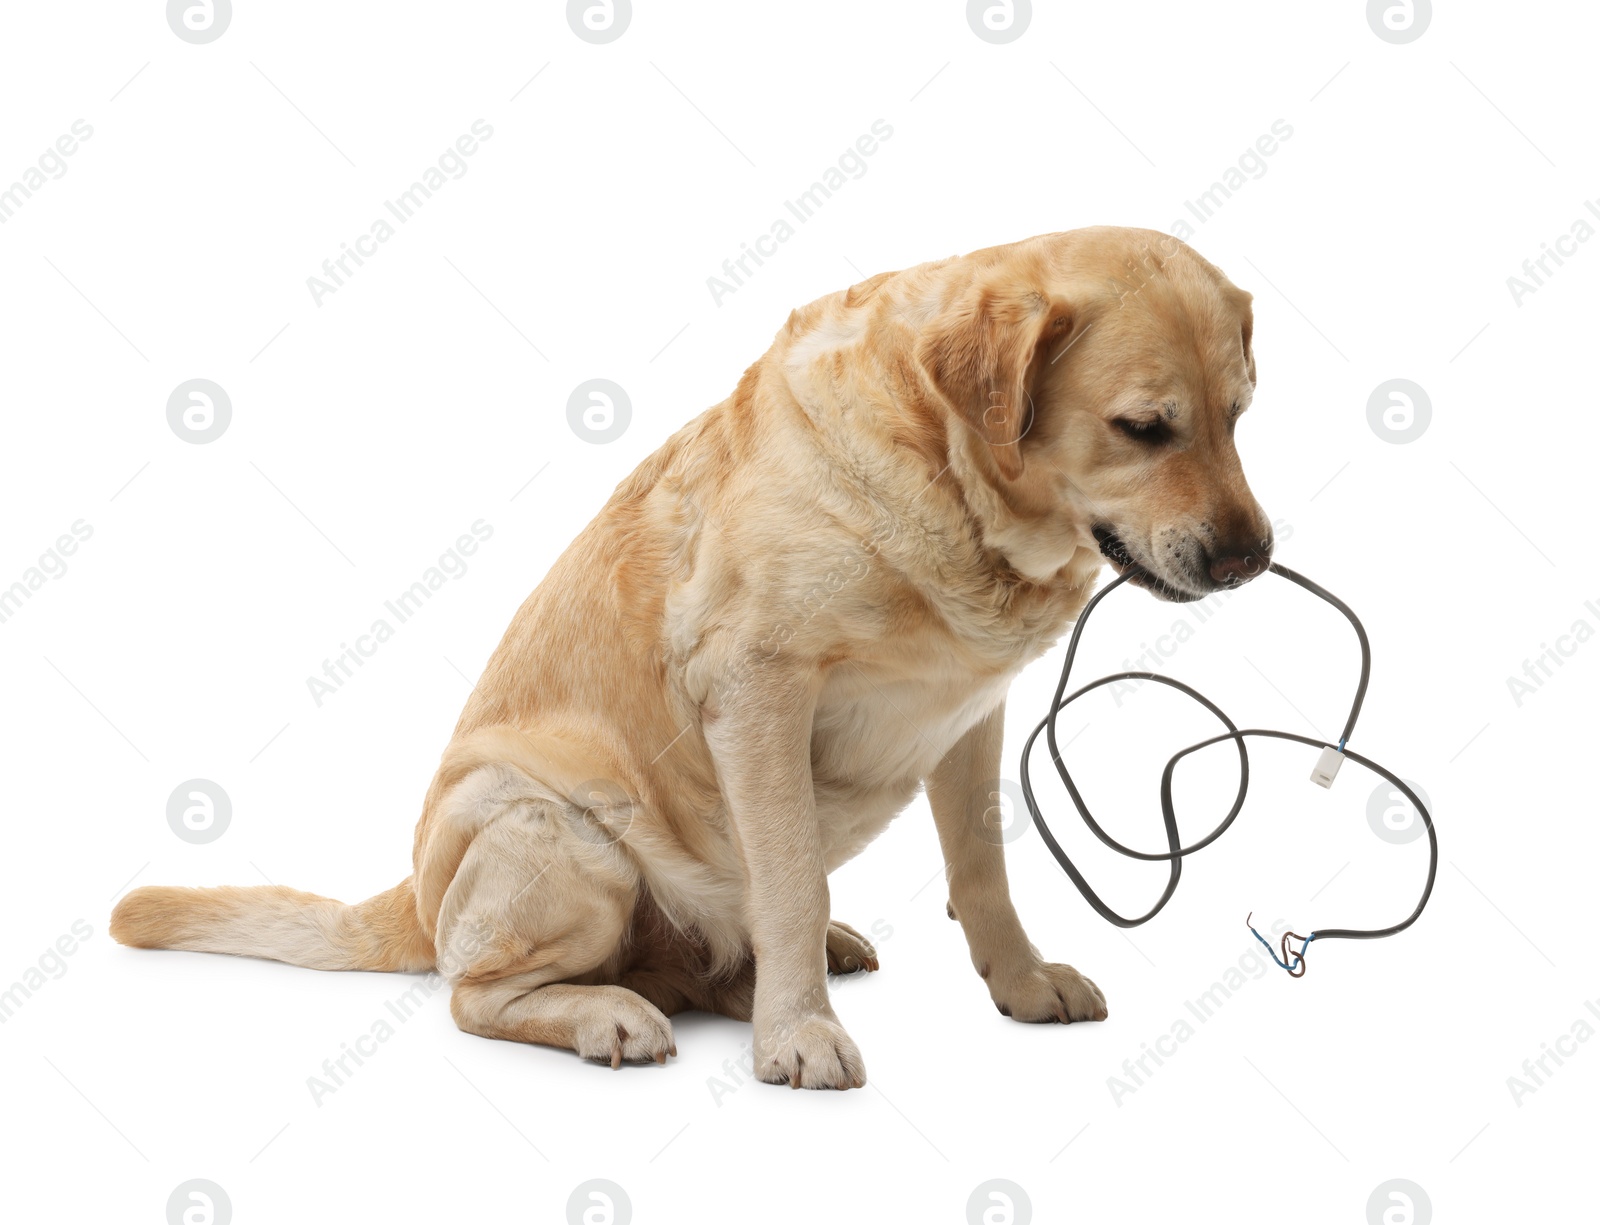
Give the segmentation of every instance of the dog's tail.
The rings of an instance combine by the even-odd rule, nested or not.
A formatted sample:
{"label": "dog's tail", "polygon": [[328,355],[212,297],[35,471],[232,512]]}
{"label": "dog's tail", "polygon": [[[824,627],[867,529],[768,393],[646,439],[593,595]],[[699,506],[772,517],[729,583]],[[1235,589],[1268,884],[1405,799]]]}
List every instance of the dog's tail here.
{"label": "dog's tail", "polygon": [[322,970],[425,971],[435,967],[435,950],[419,921],[411,879],[355,906],[281,886],[196,888],[154,886],[134,889],[117,904],[110,919],[109,932],[120,943],[134,947],[179,949],[265,958]]}

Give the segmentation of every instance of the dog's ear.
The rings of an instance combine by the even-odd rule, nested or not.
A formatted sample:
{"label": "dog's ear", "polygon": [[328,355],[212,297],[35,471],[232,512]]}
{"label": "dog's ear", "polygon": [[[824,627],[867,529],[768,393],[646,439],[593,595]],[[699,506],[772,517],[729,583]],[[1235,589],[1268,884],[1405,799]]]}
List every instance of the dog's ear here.
{"label": "dog's ear", "polygon": [[1016,480],[1024,469],[1020,443],[1033,426],[1036,412],[1035,392],[1048,363],[1063,349],[1074,329],[1074,312],[1067,304],[1036,290],[979,285],[966,290],[936,317],[917,342],[916,360],[932,385],[962,420],[988,443],[999,473],[1007,480]]}
{"label": "dog's ear", "polygon": [[1241,330],[1241,342],[1249,381],[1253,388],[1257,383],[1257,369],[1252,345],[1253,323],[1252,294],[1241,290],[1239,304],[1242,317]]}

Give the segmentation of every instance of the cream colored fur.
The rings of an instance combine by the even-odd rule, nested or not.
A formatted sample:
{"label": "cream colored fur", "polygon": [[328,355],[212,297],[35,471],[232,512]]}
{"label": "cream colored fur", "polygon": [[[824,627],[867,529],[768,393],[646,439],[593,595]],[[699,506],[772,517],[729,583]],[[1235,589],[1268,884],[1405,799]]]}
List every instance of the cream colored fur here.
{"label": "cream colored fur", "polygon": [[[877,968],[871,944],[829,917],[828,873],[861,851],[925,785],[948,869],[949,905],[996,1007],[1020,1021],[1091,1020],[1107,1015],[1102,992],[1070,966],[1045,961],[1027,939],[1008,895],[1002,850],[983,821],[1000,766],[1004,696],[1013,677],[1054,643],[1085,603],[1104,564],[1092,529],[1113,530],[1142,582],[1179,599],[1213,590],[1218,556],[1248,547],[1264,559],[1271,535],[1241,473],[1231,431],[1254,386],[1249,297],[1176,239],[1147,231],[1102,228],[1047,236],[878,276],[797,310],[729,398],[685,426],[627,478],[518,611],[468,703],[425,801],[408,882],[356,908],[282,889],[135,890],[118,905],[111,930],[123,943],[257,955],[321,968],[420,969],[435,965],[451,979],[457,1023],[477,1034],[567,1047],[613,1065],[672,1054],[671,1012],[698,1007],[752,1020],[757,1075],[801,1087],[861,1085],[865,1064],[828,1001],[828,969]],[[1160,444],[1129,435],[1128,419],[1160,420]]]}

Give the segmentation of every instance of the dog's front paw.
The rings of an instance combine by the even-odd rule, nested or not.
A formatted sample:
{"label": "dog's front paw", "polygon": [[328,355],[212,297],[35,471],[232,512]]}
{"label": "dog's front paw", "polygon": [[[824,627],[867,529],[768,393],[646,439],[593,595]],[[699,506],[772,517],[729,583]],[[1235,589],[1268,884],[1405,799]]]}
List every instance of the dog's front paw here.
{"label": "dog's front paw", "polygon": [[865,1067],[858,1048],[839,1022],[831,1016],[811,1014],[791,1023],[757,1024],[754,1048],[756,1076],[764,1082],[789,1085],[794,1088],[835,1089],[858,1088],[865,1084]]}
{"label": "dog's front paw", "polygon": [[990,980],[991,995],[998,1009],[1004,1015],[1025,1022],[1051,1022],[1098,1021],[1106,1019],[1108,1013],[1104,996],[1097,986],[1069,965],[1037,962],[1007,981]]}

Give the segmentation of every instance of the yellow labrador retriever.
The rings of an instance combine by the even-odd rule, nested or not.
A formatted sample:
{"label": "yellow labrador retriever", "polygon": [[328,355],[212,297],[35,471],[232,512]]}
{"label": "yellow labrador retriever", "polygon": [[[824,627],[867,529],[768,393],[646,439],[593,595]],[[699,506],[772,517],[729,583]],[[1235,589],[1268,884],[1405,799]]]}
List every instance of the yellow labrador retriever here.
{"label": "yellow labrador retriever", "polygon": [[1087,601],[1105,559],[1162,598],[1191,600],[1264,570],[1272,531],[1245,482],[1232,435],[1255,386],[1250,297],[1184,244],[1155,231],[1095,228],[1040,237],[877,276],[797,310],[729,397],[681,429],[623,482],[517,613],[469,700],[423,805],[410,879],[357,906],[283,888],[137,888],[116,906],[110,931],[123,944],[253,955],[321,969],[437,971],[450,982],[456,1023],[476,1035],[564,1047],[613,1066],[675,1054],[669,1014],[699,1008],[753,1021],[755,1073],[764,1081],[821,1089],[863,1085],[864,1060],[829,1004],[828,972],[877,967],[872,946],[829,914],[828,874],[860,851],[925,786],[946,863],[950,914],[962,923],[974,965],[1001,1013],[1025,1022],[1103,1020],[1103,993],[1073,967],[1045,960],[1028,940],[1009,897],[1002,849],[989,823],[1008,683],[1054,643]]}

